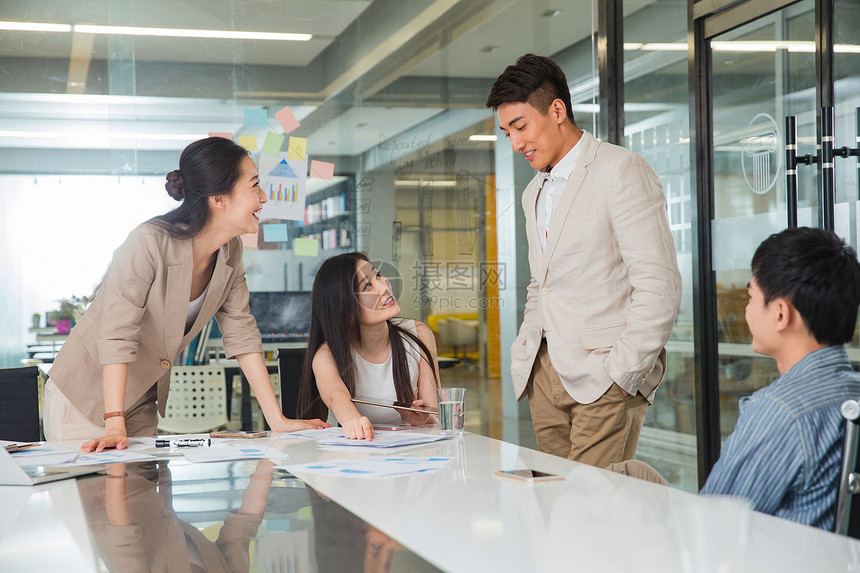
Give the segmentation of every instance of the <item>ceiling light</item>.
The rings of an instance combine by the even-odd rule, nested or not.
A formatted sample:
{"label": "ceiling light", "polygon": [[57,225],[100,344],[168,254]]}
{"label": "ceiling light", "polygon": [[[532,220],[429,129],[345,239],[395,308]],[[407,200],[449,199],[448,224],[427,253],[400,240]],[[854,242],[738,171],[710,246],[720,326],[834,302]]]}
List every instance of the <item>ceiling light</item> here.
{"label": "ceiling light", "polygon": [[66,24],[43,23],[27,22],[22,22],[0,21],[0,30],[32,31],[51,32],[70,32],[73,26]]}
{"label": "ceiling light", "polygon": [[776,42],[770,41],[712,41],[711,46],[714,51],[747,52],[775,52],[777,48]]}
{"label": "ceiling light", "polygon": [[485,46],[479,50],[479,52],[484,53],[491,53],[499,50],[501,48],[498,46]]}
{"label": "ceiling light", "polygon": [[282,33],[221,30],[209,30],[187,29],[110,26],[76,24],[73,29],[77,32],[99,34],[169,37],[204,38],[229,39],[265,40],[294,41],[307,41],[314,37],[310,34]]}
{"label": "ceiling light", "polygon": [[456,181],[450,180],[394,180],[395,186],[410,186],[433,187],[456,187]]}
{"label": "ceiling light", "polygon": [[471,141],[478,141],[493,142],[497,141],[497,135],[477,134],[473,135],[470,135],[468,139]]}
{"label": "ceiling light", "polygon": [[834,51],[838,53],[860,53],[860,46],[856,45],[846,44],[835,44],[834,47]]}
{"label": "ceiling light", "polygon": [[627,43],[623,43],[623,49],[626,50],[631,51],[638,50],[643,47],[643,43],[640,43],[631,42]]}
{"label": "ceiling light", "polygon": [[642,50],[653,51],[687,51],[687,43],[645,43],[641,48]]}
{"label": "ceiling light", "polygon": [[558,16],[562,13],[562,11],[557,9],[549,9],[547,10],[540,15],[543,17],[550,18]]}

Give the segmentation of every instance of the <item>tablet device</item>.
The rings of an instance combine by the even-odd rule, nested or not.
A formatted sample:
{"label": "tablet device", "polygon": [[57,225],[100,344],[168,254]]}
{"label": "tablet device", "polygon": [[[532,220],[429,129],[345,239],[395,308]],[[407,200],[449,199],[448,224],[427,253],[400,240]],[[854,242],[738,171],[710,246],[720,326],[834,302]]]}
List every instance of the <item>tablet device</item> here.
{"label": "tablet device", "polygon": [[535,483],[555,481],[563,481],[565,477],[555,474],[553,474],[531,469],[516,469],[514,470],[502,470],[496,471],[494,475],[505,478],[531,483]]}
{"label": "tablet device", "polygon": [[390,400],[363,396],[357,396],[352,398],[353,402],[357,403],[394,408],[400,410],[405,410],[423,413],[437,414],[437,408],[426,406],[416,406],[412,404]]}

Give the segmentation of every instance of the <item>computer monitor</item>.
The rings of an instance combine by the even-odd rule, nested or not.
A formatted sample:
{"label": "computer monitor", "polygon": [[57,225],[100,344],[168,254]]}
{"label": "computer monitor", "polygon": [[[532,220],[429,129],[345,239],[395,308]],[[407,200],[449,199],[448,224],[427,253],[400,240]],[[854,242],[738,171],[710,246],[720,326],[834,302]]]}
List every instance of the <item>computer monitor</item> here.
{"label": "computer monitor", "polygon": [[311,322],[311,293],[307,291],[285,291],[275,292],[251,291],[250,296],[250,312],[255,317],[263,343],[278,342],[301,342],[307,340]]}

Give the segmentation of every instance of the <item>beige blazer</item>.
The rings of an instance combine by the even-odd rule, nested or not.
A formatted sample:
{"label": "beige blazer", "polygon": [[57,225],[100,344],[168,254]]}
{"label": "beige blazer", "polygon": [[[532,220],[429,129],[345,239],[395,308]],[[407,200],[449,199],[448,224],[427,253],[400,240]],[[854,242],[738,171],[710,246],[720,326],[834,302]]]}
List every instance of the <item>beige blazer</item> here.
{"label": "beige blazer", "polygon": [[550,360],[570,396],[580,403],[590,403],[601,397],[614,381],[631,394],[639,391],[651,401],[665,369],[663,348],[670,336],[681,298],[681,282],[661,181],[649,164],[638,154],[598,140],[583,131],[580,156],[551,220],[545,251],[541,249],[536,223],[536,208],[540,177],[533,178],[522,195],[522,203],[525,213],[531,275],[523,322],[511,350],[511,368],[516,398],[522,399],[545,330]]}
{"label": "beige blazer", "polygon": [[92,303],[64,343],[50,371],[50,378],[78,410],[95,424],[101,425],[104,411],[102,368],[104,364],[129,363],[129,373],[124,408],[130,408],[156,383],[158,410],[163,417],[168,394],[171,368],[175,358],[215,315],[223,335],[224,350],[228,357],[249,352],[262,352],[262,344],[255,320],[249,311],[249,295],[244,273],[241,241],[237,237],[219,249],[208,291],[198,317],[188,333],[184,333],[192,280],[192,239],[173,239],[163,229],[152,223],[144,223],[135,229],[118,249]]}

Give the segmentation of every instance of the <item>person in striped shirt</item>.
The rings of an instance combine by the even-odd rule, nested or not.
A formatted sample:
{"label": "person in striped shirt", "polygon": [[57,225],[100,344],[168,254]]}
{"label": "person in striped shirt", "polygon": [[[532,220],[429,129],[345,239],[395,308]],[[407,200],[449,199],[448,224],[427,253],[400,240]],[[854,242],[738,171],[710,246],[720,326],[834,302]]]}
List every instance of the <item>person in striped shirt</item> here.
{"label": "person in striped shirt", "polygon": [[755,510],[824,529],[833,529],[845,423],[839,411],[843,400],[860,398],[860,374],[853,369],[843,345],[853,340],[860,299],[860,268],[856,252],[834,233],[816,228],[789,228],[766,239],[757,249],[752,260],[752,278],[748,286],[749,299],[745,317],[752,336],[752,350],[775,359],[780,376],[769,385],[740,400],[738,420],[702,490],[701,494],[725,494],[747,498]]}

